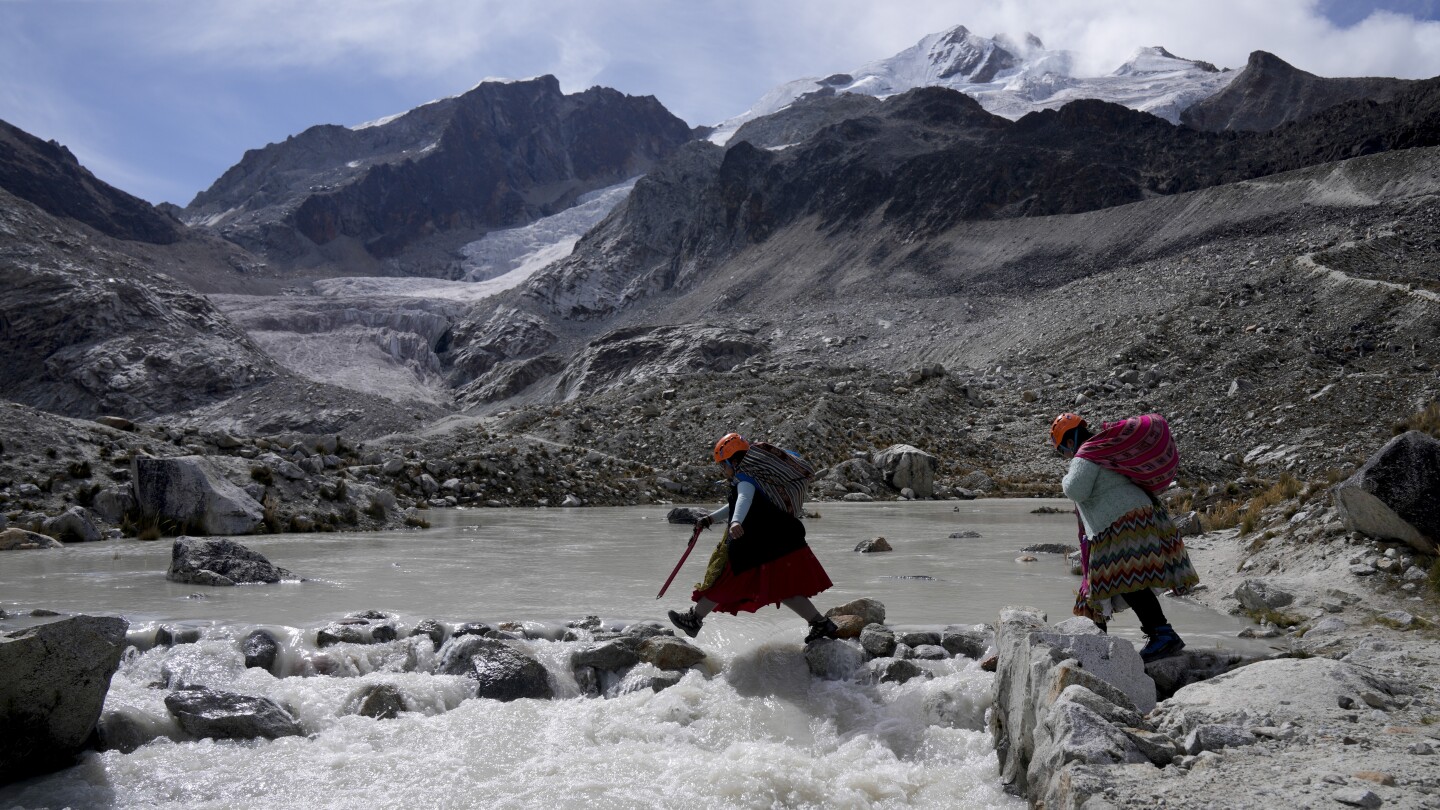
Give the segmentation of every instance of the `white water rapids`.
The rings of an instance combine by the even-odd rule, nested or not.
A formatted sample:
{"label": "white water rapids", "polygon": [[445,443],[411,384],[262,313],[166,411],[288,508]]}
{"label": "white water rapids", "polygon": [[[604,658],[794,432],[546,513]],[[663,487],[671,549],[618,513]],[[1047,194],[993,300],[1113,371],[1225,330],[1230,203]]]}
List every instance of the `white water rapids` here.
{"label": "white water rapids", "polygon": [[[164,580],[170,544],[127,541],[70,546],[61,551],[8,552],[0,563],[0,606],[11,615],[0,631],[34,623],[30,609],[126,616],[136,645],[114,676],[106,705],[163,735],[179,732],[154,684],[168,679],[271,698],[294,713],[308,736],[249,742],[156,740],[130,753],[90,753],[74,768],[0,789],[0,807],[215,808],[498,807],[866,807],[1021,808],[1025,803],[1002,793],[985,718],[992,676],[966,658],[919,662],[934,677],[875,685],[814,679],[802,659],[803,621],[783,609],[709,618],[695,643],[710,653],[707,673],[693,670],[671,689],[581,698],[567,662],[579,642],[523,641],[546,666],[559,694],[555,700],[475,700],[465,677],[433,675],[435,649],[425,637],[405,638],[411,626],[428,617],[448,623],[522,621],[552,628],[593,613],[610,625],[665,618],[665,608],[683,609],[717,535],[707,531],[662,602],[654,596],[683,549],[690,528],[665,524],[666,506],[604,509],[435,511],[431,530],[377,534],[326,534],[244,538],[246,544],[310,582],[208,589]],[[990,622],[1004,604],[1029,604],[1066,618],[1075,581],[1060,555],[1038,554],[1036,563],[1015,562],[1025,544],[1075,542],[1073,516],[1029,514],[1034,507],[1062,501],[983,500],[965,503],[817,504],[821,518],[807,521],[810,543],[837,585],[814,600],[823,609],[865,595],[884,602],[891,627],[912,628]],[[315,649],[315,631],[350,612],[376,608],[399,618],[399,641]],[[1244,622],[1168,598],[1163,607],[1192,647],[1242,644],[1233,637]],[[283,644],[280,678],[244,666],[237,641],[257,627],[269,628]],[[409,710],[391,721],[354,715],[355,694],[375,682],[398,686]],[[199,643],[149,649],[159,624],[203,630]],[[882,534],[896,548],[888,554],[855,554],[855,543]],[[1139,640],[1133,615],[1114,622],[1111,632]],[[949,538],[968,529],[979,538]]]}

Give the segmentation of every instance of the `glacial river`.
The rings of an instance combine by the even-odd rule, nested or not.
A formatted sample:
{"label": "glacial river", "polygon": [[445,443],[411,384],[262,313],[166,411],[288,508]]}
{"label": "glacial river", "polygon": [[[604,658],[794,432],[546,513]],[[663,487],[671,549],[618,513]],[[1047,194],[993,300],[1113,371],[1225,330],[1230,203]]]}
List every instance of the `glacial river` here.
{"label": "glacial river", "polygon": [[[201,642],[128,655],[113,679],[106,710],[124,712],[162,734],[177,730],[153,684],[170,674],[230,691],[270,697],[293,711],[309,736],[257,742],[172,741],[164,736],[129,753],[92,753],[67,771],[0,788],[0,808],[265,808],[796,807],[1024,807],[1001,790],[985,721],[991,677],[966,658],[922,663],[932,676],[902,684],[867,685],[812,679],[801,655],[805,623],[784,609],[709,618],[695,642],[711,654],[709,678],[696,670],[670,689],[582,699],[566,664],[574,642],[524,642],[552,673],[560,699],[504,703],[468,698],[466,679],[415,671],[415,657],[434,656],[426,640],[314,649],[314,631],[349,612],[375,608],[398,617],[402,636],[419,620],[562,623],[593,614],[613,625],[665,618],[665,608],[683,609],[717,535],[707,531],[663,601],[654,596],[684,548],[690,527],[667,525],[664,507],[434,511],[430,530],[372,534],[324,534],[245,538],[245,543],[309,582],[210,589],[165,581],[170,543],[113,542],[71,546],[59,552],[9,552],[0,557],[0,631],[40,621],[15,615],[36,609],[125,616],[142,648],[159,624],[202,629]],[[983,500],[963,503],[815,504],[821,518],[807,521],[810,543],[837,585],[815,599],[822,609],[865,595],[884,602],[891,627],[912,628],[988,622],[1008,603],[1039,606],[1055,621],[1068,616],[1075,580],[1061,555],[1037,554],[1036,562],[1016,562],[1026,544],[1075,542],[1073,516],[1031,514],[1032,509],[1065,501]],[[1244,647],[1234,636],[1247,623],[1174,598],[1164,608],[1191,647]],[[284,678],[244,667],[236,641],[258,626],[282,638]],[[390,721],[352,714],[356,690],[373,682],[396,685],[410,710]],[[853,554],[857,541],[886,536],[894,552]],[[1112,624],[1112,633],[1140,642],[1138,624],[1128,613]],[[967,529],[980,537],[950,538]]]}

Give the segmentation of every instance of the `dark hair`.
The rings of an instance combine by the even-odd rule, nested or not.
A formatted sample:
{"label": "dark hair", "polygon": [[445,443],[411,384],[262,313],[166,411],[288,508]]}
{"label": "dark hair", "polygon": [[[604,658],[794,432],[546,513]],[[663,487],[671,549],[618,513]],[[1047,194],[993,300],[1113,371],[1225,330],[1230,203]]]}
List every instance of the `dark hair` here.
{"label": "dark hair", "polygon": [[1060,447],[1066,445],[1073,435],[1074,441],[1073,445],[1076,450],[1095,435],[1089,429],[1087,423],[1082,423],[1062,434],[1060,444],[1056,446],[1057,453]]}
{"label": "dark hair", "polygon": [[731,455],[726,461],[733,467],[737,467],[742,463],[746,456],[747,450],[740,450]]}

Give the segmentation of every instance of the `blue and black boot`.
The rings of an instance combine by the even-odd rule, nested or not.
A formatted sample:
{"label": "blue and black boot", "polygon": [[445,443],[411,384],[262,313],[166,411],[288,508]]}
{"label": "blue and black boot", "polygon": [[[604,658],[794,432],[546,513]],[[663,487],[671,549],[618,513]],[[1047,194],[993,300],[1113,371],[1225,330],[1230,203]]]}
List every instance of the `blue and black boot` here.
{"label": "blue and black boot", "polygon": [[693,607],[683,613],[668,610],[668,615],[673,624],[692,638],[697,636],[702,626],[702,619],[696,615]]}
{"label": "blue and black boot", "polygon": [[1150,640],[1140,651],[1141,659],[1147,663],[1178,654],[1185,646],[1185,642],[1175,632],[1170,625],[1166,624],[1144,632]]}

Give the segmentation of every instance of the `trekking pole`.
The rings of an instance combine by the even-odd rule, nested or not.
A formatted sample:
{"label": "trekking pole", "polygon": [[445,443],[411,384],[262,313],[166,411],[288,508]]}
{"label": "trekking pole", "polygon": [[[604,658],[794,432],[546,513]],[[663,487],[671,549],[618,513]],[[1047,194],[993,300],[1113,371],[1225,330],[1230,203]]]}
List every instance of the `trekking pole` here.
{"label": "trekking pole", "polygon": [[697,521],[695,528],[683,554],[657,595],[657,600],[663,597],[663,596],[685,562],[695,545],[704,527]]}

